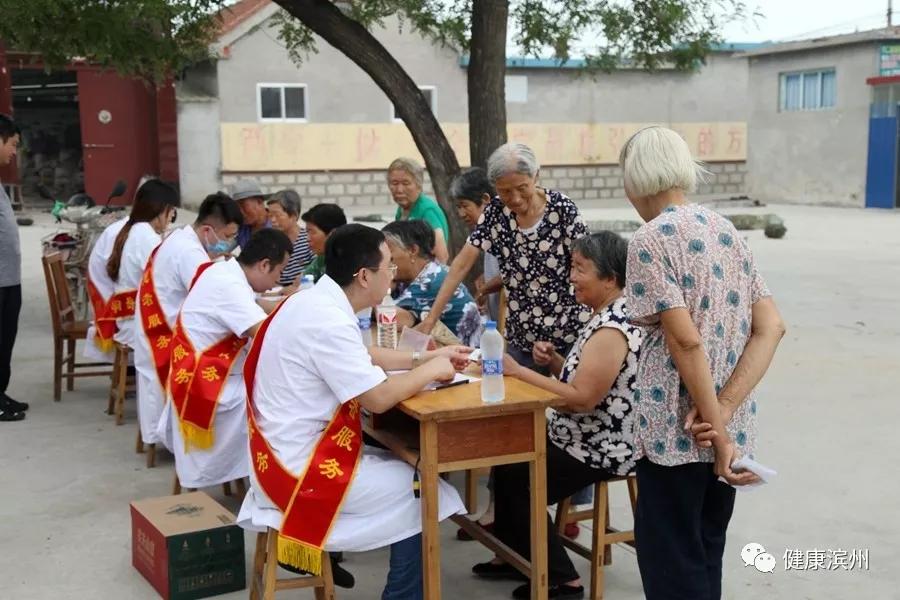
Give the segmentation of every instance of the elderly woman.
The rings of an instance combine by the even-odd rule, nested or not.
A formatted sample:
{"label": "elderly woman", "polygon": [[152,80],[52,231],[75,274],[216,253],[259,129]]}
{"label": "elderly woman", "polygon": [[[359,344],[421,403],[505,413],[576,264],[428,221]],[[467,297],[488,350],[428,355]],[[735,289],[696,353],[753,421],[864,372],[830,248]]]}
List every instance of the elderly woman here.
{"label": "elderly woman", "polygon": [[286,286],[296,283],[303,271],[313,259],[313,255],[306,230],[300,226],[299,222],[301,203],[299,195],[293,189],[286,189],[275,193],[265,204],[273,227],[285,233],[292,242],[292,249],[289,261],[283,270],[279,281],[279,285]]}
{"label": "elderly woman", "polygon": [[[429,224],[421,220],[396,221],[385,226],[382,230],[386,237],[393,261],[397,268],[394,281],[406,284],[394,303],[399,307],[398,318],[399,325],[413,327],[431,312],[434,299],[447,275],[448,267],[436,261],[434,254],[434,234]],[[480,337],[481,328],[480,315],[476,304],[465,285],[459,284],[455,293],[440,315],[440,321],[464,343],[471,345],[476,343]]]}
{"label": "elderly woman", "polygon": [[[471,229],[475,228],[485,208],[495,193],[484,169],[475,166],[464,170],[451,181],[450,194],[456,204],[458,217]],[[502,287],[498,259],[489,252],[484,252],[483,274],[476,282],[476,301],[479,306],[486,306],[490,320],[499,321],[499,293]]]}
{"label": "elderly woman", "polygon": [[754,456],[757,434],[757,403],[752,392],[765,373],[786,329],[751,253],[729,220],[686,199],[702,173],[681,136],[664,127],[650,127],[637,132],[624,146],[620,155],[626,195],[645,222],[629,243],[626,296],[632,321],[647,327],[637,371],[635,454],[639,493],[635,525],[638,562],[646,598],[720,598],[722,557],[737,486],[752,483],[759,479],[751,472],[731,467],[741,455]]}
{"label": "elderly woman", "polygon": [[[548,414],[547,440],[547,503],[552,504],[593,483],[630,473],[634,466],[632,440],[635,375],[641,343],[641,330],[628,322],[628,311],[623,293],[626,271],[627,243],[614,232],[601,232],[574,241],[570,277],[577,301],[591,308],[593,312],[567,356],[560,355],[548,341],[535,344],[534,357],[537,362],[548,366],[555,379],[522,367],[507,355],[504,367],[505,373],[556,394],[564,403]],[[529,465],[522,463],[497,467],[495,477],[496,513],[494,531],[496,536],[527,559],[530,553],[529,517],[530,509],[528,497]],[[562,544],[555,527],[548,526],[548,567],[551,598],[581,598],[584,591],[576,571]],[[476,575],[489,578],[521,578],[515,568],[496,560],[476,565],[473,570]],[[514,598],[530,598],[530,587],[526,584],[513,591]]]}
{"label": "elderly woman", "polygon": [[306,225],[310,249],[316,256],[303,271],[302,275],[312,275],[316,283],[325,272],[325,242],[333,230],[347,223],[346,216],[338,204],[322,203],[314,206],[304,213],[301,218]]}
{"label": "elderly woman", "polygon": [[552,341],[557,351],[566,352],[589,317],[589,311],[577,302],[571,292],[568,276],[571,265],[571,248],[574,241],[587,232],[575,203],[559,192],[537,186],[539,165],[533,151],[522,143],[508,143],[494,151],[487,163],[488,179],[498,193],[488,204],[465,245],[456,257],[429,314],[417,328],[429,333],[438,317],[483,250],[497,256],[504,285],[508,292],[508,311],[506,338],[509,352],[519,363],[529,367],[535,366],[532,357],[534,342],[546,340]]}
{"label": "elderly woman", "polygon": [[408,158],[396,158],[388,168],[387,179],[389,188],[394,201],[398,206],[394,220],[404,220],[421,219],[430,224],[435,234],[435,257],[441,262],[446,264],[449,258],[447,243],[449,239],[449,225],[445,214],[437,202],[423,193],[424,169],[416,160]]}

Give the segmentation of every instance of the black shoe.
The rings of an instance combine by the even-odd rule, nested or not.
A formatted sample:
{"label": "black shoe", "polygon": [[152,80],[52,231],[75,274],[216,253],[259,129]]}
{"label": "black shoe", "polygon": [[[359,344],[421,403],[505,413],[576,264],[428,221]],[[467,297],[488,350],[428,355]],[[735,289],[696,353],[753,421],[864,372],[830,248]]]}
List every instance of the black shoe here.
{"label": "black shoe", "polygon": [[0,422],[8,422],[19,421],[24,420],[26,416],[24,412],[16,412],[4,410],[0,410]]}
{"label": "black shoe", "polygon": [[[333,556],[329,555],[331,562],[333,582],[336,586],[347,589],[352,589],[355,585],[355,578],[351,573],[339,565]],[[293,573],[301,575],[312,575],[307,571],[297,568],[279,561],[278,565],[282,568]]]}
{"label": "black shoe", "polygon": [[[580,600],[584,598],[584,586],[554,585],[550,585],[548,591],[548,599]],[[513,599],[527,600],[531,598],[530,582],[515,589],[512,594]]]}
{"label": "black shoe", "polygon": [[26,412],[29,408],[29,403],[19,402],[11,398],[7,395],[3,393],[3,404],[2,408],[7,411],[12,412]]}
{"label": "black shoe", "polygon": [[527,581],[527,578],[519,571],[507,563],[497,564],[490,562],[478,563],[472,567],[472,572],[477,576],[484,579],[499,580],[506,580]]}

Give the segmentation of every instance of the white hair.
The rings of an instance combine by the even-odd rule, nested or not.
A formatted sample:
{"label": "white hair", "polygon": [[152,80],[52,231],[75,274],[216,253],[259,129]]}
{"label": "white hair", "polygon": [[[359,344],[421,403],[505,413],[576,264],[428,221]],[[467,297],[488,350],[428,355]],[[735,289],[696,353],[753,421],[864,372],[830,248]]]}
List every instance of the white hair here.
{"label": "white hair", "polygon": [[525,144],[516,142],[511,142],[500,146],[489,157],[487,163],[487,173],[489,181],[493,184],[502,176],[514,173],[526,175],[533,178],[537,175],[540,166],[533,150]]}
{"label": "white hair", "polygon": [[705,181],[709,172],[698,161],[694,160],[686,142],[677,132],[664,127],[652,126],[640,130],[629,139],[622,148],[619,158],[619,164],[622,168],[625,185],[631,195],[638,198],[645,198],[674,189],[679,189],[687,193],[695,191],[697,183]]}
{"label": "white hair", "polygon": [[403,157],[400,157],[396,159],[389,165],[387,175],[389,179],[391,171],[399,170],[407,172],[417,183],[421,188],[424,184],[424,167],[417,161],[415,159]]}

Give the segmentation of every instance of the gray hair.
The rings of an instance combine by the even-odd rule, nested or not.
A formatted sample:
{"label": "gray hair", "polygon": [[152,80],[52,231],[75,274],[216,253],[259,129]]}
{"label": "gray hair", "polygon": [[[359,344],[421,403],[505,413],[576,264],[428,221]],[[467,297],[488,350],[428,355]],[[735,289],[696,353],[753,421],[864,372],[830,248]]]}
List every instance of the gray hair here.
{"label": "gray hair", "polygon": [[278,204],[288,216],[295,218],[299,218],[301,207],[301,199],[298,193],[292,189],[285,189],[277,192],[270,197],[266,203],[267,205]]}
{"label": "gray hair", "polygon": [[645,198],[674,189],[679,189],[687,193],[694,192],[698,181],[705,181],[708,172],[699,162],[695,161],[685,140],[673,130],[659,126],[652,126],[640,130],[627,141],[620,152],[619,163],[623,170],[624,183],[629,193],[636,198]]}
{"label": "gray hair", "polygon": [[388,168],[387,177],[389,177],[391,172],[397,170],[401,170],[409,173],[421,188],[424,184],[424,167],[417,161],[415,159],[403,157],[399,157],[392,161]]}
{"label": "gray hair", "polygon": [[485,170],[479,167],[471,167],[459,173],[451,182],[449,190],[450,197],[457,201],[463,200],[467,200],[480,207],[484,202],[483,197],[485,193],[490,197],[494,196],[495,192],[492,185],[488,180]]}
{"label": "gray hair", "polygon": [[499,147],[489,156],[487,163],[487,172],[489,181],[493,184],[501,177],[512,173],[525,175],[532,178],[536,177],[540,167],[534,152],[530,147],[525,144],[516,142],[510,142]]}
{"label": "gray hair", "polygon": [[617,233],[610,231],[602,231],[583,236],[575,240],[572,247],[572,252],[577,252],[594,263],[599,277],[604,278],[614,278],[619,288],[624,288],[626,279],[626,268],[628,248],[628,243]]}

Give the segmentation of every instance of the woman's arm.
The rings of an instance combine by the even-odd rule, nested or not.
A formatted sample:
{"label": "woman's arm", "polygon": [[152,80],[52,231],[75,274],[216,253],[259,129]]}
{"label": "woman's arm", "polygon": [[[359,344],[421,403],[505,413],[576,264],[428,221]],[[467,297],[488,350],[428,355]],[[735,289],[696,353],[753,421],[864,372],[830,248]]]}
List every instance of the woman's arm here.
{"label": "woman's arm", "polygon": [[430,334],[442,314],[445,307],[480,255],[480,250],[474,246],[467,243],[454,259],[427,316],[415,329]]}
{"label": "woman's arm", "polygon": [[504,367],[509,369],[509,375],[558,395],[564,402],[564,411],[575,413],[583,413],[592,412],[598,404],[606,398],[620,371],[628,352],[627,340],[620,331],[610,328],[602,328],[589,339],[582,350],[581,359],[571,382],[565,383],[553,378],[544,376],[517,364],[507,355]]}

